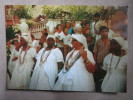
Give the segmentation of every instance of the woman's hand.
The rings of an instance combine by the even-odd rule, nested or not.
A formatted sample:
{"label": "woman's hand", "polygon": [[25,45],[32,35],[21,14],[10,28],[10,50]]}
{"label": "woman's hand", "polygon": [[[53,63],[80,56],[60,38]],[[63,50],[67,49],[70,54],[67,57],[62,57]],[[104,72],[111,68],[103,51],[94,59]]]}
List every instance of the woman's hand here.
{"label": "woman's hand", "polygon": [[90,61],[86,61],[88,62],[85,62],[86,69],[89,71],[87,72],[94,73],[96,69],[96,65],[93,65]]}
{"label": "woman's hand", "polygon": [[82,57],[85,62],[87,59],[87,53],[84,49],[81,54]]}

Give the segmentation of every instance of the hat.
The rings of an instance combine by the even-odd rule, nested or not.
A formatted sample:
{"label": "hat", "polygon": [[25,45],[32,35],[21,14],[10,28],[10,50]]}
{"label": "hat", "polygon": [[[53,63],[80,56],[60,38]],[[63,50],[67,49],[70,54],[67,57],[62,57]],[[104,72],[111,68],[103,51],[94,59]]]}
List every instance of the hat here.
{"label": "hat", "polygon": [[72,34],[72,38],[74,38],[75,39],[83,45],[86,50],[87,47],[87,43],[86,39],[83,35],[79,34]]}

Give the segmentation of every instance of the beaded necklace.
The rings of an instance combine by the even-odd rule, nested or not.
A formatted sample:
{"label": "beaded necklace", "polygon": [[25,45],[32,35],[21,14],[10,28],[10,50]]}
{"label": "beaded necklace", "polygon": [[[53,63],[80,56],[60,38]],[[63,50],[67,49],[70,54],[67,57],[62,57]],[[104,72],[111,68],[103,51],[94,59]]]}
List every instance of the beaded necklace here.
{"label": "beaded necklace", "polygon": [[[19,57],[21,66],[23,64],[24,64],[25,57],[27,53],[27,48],[29,47],[27,47],[24,54],[23,58],[21,60],[22,52],[23,51],[22,49]],[[20,72],[20,68],[19,66],[18,71],[19,73],[23,72],[23,71],[25,67],[25,65],[21,71]]]}
{"label": "beaded necklace", "polygon": [[[113,53],[112,55],[110,63],[108,71],[109,69],[109,77],[108,80],[112,74],[111,71],[112,62],[113,58]],[[117,68],[121,58],[120,56],[115,67],[115,71],[116,69]]]}
{"label": "beaded necklace", "polygon": [[[83,46],[75,56],[73,59],[72,57],[75,51],[75,48],[67,59],[64,65],[65,69],[66,68],[68,69],[62,72],[65,73],[69,71],[69,70],[72,66],[80,57],[83,50]],[[71,60],[70,63],[69,62],[68,64],[69,60]]]}
{"label": "beaded necklace", "polygon": [[23,49],[22,51],[21,49],[20,58],[19,56],[20,60],[20,63],[23,64],[24,62],[25,56],[27,53],[27,48],[29,47],[27,47],[24,54],[23,58],[21,59]]}
{"label": "beaded necklace", "polygon": [[49,50],[49,51],[45,58],[44,59],[43,61],[43,55],[45,54],[46,48],[43,50],[43,52],[40,59],[40,65],[39,63],[40,67],[45,63],[45,62],[53,49],[53,48]]}

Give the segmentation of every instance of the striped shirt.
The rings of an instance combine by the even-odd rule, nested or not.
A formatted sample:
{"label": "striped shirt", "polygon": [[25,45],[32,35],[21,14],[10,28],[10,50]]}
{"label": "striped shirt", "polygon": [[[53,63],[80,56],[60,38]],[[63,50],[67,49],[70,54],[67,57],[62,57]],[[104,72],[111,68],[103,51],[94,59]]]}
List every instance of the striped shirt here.
{"label": "striped shirt", "polygon": [[109,53],[110,42],[109,40],[106,44],[100,39],[98,40],[97,41],[95,44],[93,52],[96,54],[96,63],[100,65],[104,64],[103,63],[103,61],[106,55],[107,56]]}

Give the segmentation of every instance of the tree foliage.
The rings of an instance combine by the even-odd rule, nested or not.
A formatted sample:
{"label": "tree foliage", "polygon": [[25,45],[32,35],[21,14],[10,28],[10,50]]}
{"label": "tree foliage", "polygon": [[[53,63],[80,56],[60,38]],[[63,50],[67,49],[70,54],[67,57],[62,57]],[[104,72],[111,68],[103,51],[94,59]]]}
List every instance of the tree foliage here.
{"label": "tree foliage", "polygon": [[30,6],[24,5],[15,5],[13,9],[12,10],[12,14],[13,14],[19,17],[19,18],[23,18],[30,19],[32,18],[32,14],[31,10],[32,10]]}
{"label": "tree foliage", "polygon": [[72,16],[66,16],[68,17],[64,16],[63,18],[66,19],[66,18],[69,19],[77,20],[88,19],[92,18],[92,15],[97,12],[98,12],[100,13],[103,7],[101,6],[90,6],[82,5],[84,6],[74,5],[59,5],[61,6],[55,5],[47,5],[43,6],[43,14],[47,15],[49,18],[54,18],[52,19],[56,18],[60,18],[58,17],[62,18],[62,14],[62,12],[66,12],[70,15]]}

